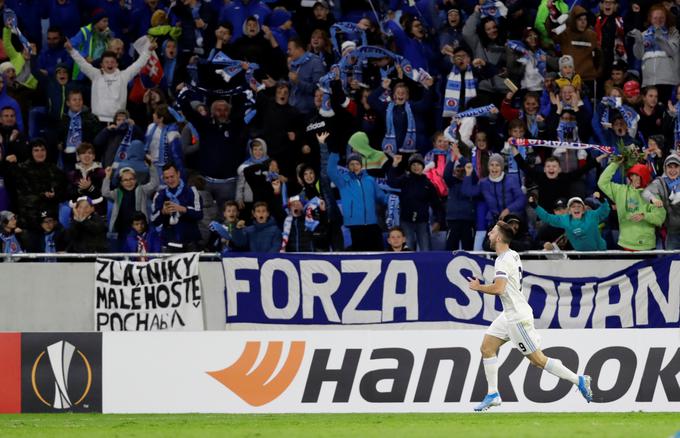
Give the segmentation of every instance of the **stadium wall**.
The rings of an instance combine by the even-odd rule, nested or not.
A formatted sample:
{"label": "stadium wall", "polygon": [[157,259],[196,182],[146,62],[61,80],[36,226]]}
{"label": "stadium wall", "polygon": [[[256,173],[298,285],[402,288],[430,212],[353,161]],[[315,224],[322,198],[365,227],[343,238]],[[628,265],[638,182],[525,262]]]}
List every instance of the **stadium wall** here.
{"label": "stadium wall", "polygon": [[[0,331],[30,332],[35,331],[85,332],[94,330],[94,263],[59,262],[55,263],[0,263],[0,277],[2,281],[0,288]],[[224,287],[225,283],[222,263],[215,261],[200,261],[199,269],[204,299],[204,325],[206,330],[224,330],[226,318]],[[572,261],[558,260],[529,260],[524,262],[526,271],[561,272],[576,272],[584,276],[605,276],[634,264],[640,260],[628,259],[624,260],[576,260]],[[236,329],[250,329],[258,327],[252,324],[241,324],[228,327]],[[436,323],[427,327],[451,327],[451,324]],[[295,325],[285,324],[278,328],[294,329]]]}
{"label": "stadium wall", "polygon": [[[485,396],[487,389],[479,348],[484,330],[294,331],[260,331],[216,332],[0,333],[0,412],[207,413],[469,412]],[[677,329],[595,329],[591,330],[539,330],[545,354],[560,359],[569,369],[592,376],[593,403],[587,403],[573,385],[529,365],[516,348],[503,347],[499,355],[499,390],[504,400],[496,412],[575,412],[680,411],[680,337]]]}

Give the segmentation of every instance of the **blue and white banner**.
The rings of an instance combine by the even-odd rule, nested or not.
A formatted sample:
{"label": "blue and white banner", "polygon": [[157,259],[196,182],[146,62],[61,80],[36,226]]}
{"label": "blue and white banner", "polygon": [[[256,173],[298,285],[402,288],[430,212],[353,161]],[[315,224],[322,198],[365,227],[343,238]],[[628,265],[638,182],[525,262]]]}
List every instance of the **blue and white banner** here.
{"label": "blue and white banner", "polygon": [[[474,327],[489,325],[502,310],[499,298],[469,290],[466,277],[475,276],[487,282],[493,281],[493,260],[465,253],[427,252],[395,254],[342,254],[326,255],[304,254],[233,254],[223,259],[226,285],[226,323],[334,325],[433,322],[451,322]],[[617,328],[638,327],[655,328],[680,326],[680,254],[628,264],[622,261],[620,270],[610,270],[606,276],[585,276],[574,261],[546,262],[550,268],[531,270],[538,262],[525,262],[523,288],[533,309],[537,328]],[[604,265],[612,261],[591,260],[586,263]],[[592,272],[607,272],[596,268]]]}

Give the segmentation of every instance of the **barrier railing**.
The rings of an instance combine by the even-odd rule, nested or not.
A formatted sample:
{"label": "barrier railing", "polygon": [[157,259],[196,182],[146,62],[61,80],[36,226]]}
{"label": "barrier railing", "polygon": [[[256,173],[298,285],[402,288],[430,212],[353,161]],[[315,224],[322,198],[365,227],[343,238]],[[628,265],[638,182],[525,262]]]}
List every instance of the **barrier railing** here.
{"label": "barrier railing", "polygon": [[[20,254],[0,254],[0,261],[35,261],[39,262],[48,261],[75,261],[100,257],[125,260],[136,260],[142,258],[163,258],[175,255],[171,253],[148,253],[144,254],[134,253],[24,253]],[[557,252],[549,251],[532,250],[519,253],[524,257],[551,259],[573,259],[596,258],[604,259],[617,258],[647,258],[655,256],[666,256],[676,254],[680,254],[680,250],[668,250],[632,251],[616,250],[583,252],[579,251],[561,251]],[[200,252],[200,260],[204,261],[221,259],[220,253],[212,252]],[[347,255],[358,254],[388,254],[384,252],[343,252],[339,253],[314,253],[318,254],[343,254]],[[493,257],[496,253],[483,251],[470,251],[467,253],[485,257]],[[245,251],[241,254],[248,255]],[[449,251],[441,251],[449,253]]]}

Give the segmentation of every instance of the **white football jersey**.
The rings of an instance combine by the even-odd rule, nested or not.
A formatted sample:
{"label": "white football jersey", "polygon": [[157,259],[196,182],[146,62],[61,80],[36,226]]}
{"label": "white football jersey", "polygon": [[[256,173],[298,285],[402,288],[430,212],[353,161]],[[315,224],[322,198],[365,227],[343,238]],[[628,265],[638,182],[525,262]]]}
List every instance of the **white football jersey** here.
{"label": "white football jersey", "polygon": [[494,270],[495,271],[494,278],[505,278],[507,282],[505,290],[500,296],[502,302],[505,315],[508,321],[518,321],[528,319],[533,320],[533,312],[525,296],[522,291],[522,280],[523,270],[521,260],[518,253],[510,249],[499,255],[495,261]]}

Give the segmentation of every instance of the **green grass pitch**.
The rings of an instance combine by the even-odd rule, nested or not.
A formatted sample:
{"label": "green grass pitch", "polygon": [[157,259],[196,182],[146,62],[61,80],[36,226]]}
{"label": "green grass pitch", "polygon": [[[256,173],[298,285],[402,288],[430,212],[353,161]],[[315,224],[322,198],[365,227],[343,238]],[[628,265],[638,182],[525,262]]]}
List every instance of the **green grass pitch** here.
{"label": "green grass pitch", "polygon": [[185,414],[178,415],[39,414],[0,415],[0,437],[174,437],[301,437],[378,437],[383,438],[412,437],[449,437],[556,438],[560,437],[579,438],[593,437],[602,438],[640,437],[644,438],[671,437],[680,430],[680,413],[540,413],[510,414],[489,412],[476,414],[322,414],[252,415]]}

